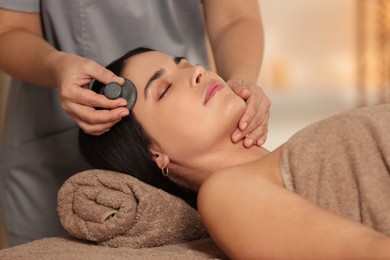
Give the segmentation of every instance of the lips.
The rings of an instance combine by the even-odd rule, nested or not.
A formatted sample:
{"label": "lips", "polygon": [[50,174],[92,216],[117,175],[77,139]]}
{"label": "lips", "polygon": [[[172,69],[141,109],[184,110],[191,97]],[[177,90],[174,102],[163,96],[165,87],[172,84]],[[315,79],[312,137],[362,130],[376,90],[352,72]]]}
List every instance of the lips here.
{"label": "lips", "polygon": [[212,81],[208,86],[206,90],[205,98],[204,100],[204,104],[206,104],[216,93],[224,88],[224,85],[216,81]]}

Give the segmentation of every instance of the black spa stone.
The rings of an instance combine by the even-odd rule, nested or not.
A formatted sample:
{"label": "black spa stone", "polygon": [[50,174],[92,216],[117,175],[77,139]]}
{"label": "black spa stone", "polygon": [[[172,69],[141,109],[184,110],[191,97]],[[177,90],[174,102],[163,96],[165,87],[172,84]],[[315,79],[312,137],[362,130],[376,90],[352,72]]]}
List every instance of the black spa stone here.
{"label": "black spa stone", "polygon": [[134,83],[127,79],[125,79],[125,82],[123,86],[120,86],[118,83],[112,82],[108,84],[104,87],[104,91],[103,91],[105,96],[110,99],[116,99],[120,97],[124,98],[127,102],[127,106],[126,107],[130,110],[133,108],[137,99],[137,90],[134,84]]}

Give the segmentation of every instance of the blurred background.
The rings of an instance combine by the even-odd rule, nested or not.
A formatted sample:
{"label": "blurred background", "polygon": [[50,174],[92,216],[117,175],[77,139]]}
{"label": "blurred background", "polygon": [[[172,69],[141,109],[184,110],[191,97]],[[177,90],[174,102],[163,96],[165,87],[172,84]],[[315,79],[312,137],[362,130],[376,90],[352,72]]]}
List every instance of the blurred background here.
{"label": "blurred background", "polygon": [[259,0],[265,32],[265,52],[263,65],[258,83],[263,87],[272,101],[268,140],[264,147],[271,149],[275,148],[285,141],[295,132],[309,124],[339,112],[358,106],[389,102],[390,81],[390,48],[389,43],[390,31],[390,0],[384,0],[275,0]]}
{"label": "blurred background", "polygon": [[[285,141],[295,132],[311,123],[337,113],[354,107],[379,103],[389,102],[390,81],[390,48],[389,43],[390,31],[390,0],[259,0],[265,32],[265,52],[263,65],[258,83],[263,87],[272,102],[268,139],[264,147],[274,149]],[[2,118],[8,83],[8,79],[5,75],[0,73],[0,135],[2,127]],[[2,241],[0,224],[0,247]]]}

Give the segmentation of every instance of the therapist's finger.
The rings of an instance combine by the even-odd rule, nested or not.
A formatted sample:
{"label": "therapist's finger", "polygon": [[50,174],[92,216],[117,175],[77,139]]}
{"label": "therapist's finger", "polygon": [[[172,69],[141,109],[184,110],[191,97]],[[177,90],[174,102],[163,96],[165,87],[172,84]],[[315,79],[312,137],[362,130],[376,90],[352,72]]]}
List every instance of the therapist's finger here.
{"label": "therapist's finger", "polygon": [[253,144],[257,144],[258,140],[268,131],[269,107],[269,106],[266,102],[262,102],[260,106],[260,108],[249,124],[245,131],[247,133],[244,142],[244,146],[249,147],[253,145]]}
{"label": "therapist's finger", "polygon": [[270,106],[270,100],[265,94],[261,87],[254,85],[249,85],[251,93],[250,97],[246,100],[247,108],[240,120],[239,124],[239,128],[243,131],[249,132],[262,123],[264,116],[269,110]]}
{"label": "therapist's finger", "polygon": [[129,115],[129,111],[126,107],[121,107],[109,110],[105,109],[97,110],[92,107],[82,105],[74,103],[68,105],[69,112],[67,111],[70,115],[78,119],[87,124],[98,124],[107,123],[119,120],[124,117]]}
{"label": "therapist's finger", "polygon": [[[100,135],[110,130],[113,125],[114,125],[121,120],[121,118],[116,120],[111,121],[111,120],[107,121],[103,120],[96,120],[95,122],[91,123],[89,121],[82,117],[78,117],[79,114],[76,115],[72,115],[78,125],[85,133],[93,135]],[[107,117],[107,112],[109,113],[113,111],[103,110],[97,110],[94,114],[98,117]],[[90,114],[92,113],[87,113]]]}
{"label": "therapist's finger", "polygon": [[251,95],[251,93],[248,87],[243,80],[231,80],[227,81],[227,83],[232,89],[236,95],[240,96],[242,99],[247,100]]}
{"label": "therapist's finger", "polygon": [[255,144],[260,137],[265,133],[264,125],[263,125],[260,123],[258,123],[258,119],[257,118],[252,120],[248,127],[247,127],[245,132],[246,132],[244,139],[244,146],[246,147],[250,147]]}
{"label": "therapist's finger", "polygon": [[248,148],[255,144],[261,146],[266,141],[268,129],[269,110],[271,103],[270,99],[265,94],[262,88],[252,83],[241,80],[228,80],[229,85],[237,95],[244,99],[246,103],[246,110],[240,119],[238,128],[232,133],[232,141],[237,142],[244,138],[243,142],[244,146]]}
{"label": "therapist's finger", "polygon": [[115,82],[121,85],[125,84],[124,83],[124,79],[121,77],[119,77],[109,70],[92,60],[87,60],[84,69],[84,73],[90,77],[102,83],[107,84],[111,82]]}
{"label": "therapist's finger", "polygon": [[72,101],[76,103],[92,107],[101,108],[111,109],[127,105],[127,101],[126,100],[122,98],[118,98],[113,100],[109,99],[103,95],[101,94],[97,94],[97,93],[93,91],[88,89],[79,88],[75,90],[73,94],[72,92],[72,96],[65,98]]}
{"label": "therapist's finger", "polygon": [[[236,94],[245,100],[247,105],[246,109],[244,113],[239,122],[239,130],[244,131],[250,132],[254,129],[253,125],[259,126],[259,114],[260,111],[264,116],[269,108],[270,102],[266,96],[262,88],[252,83],[241,80],[236,79],[227,81],[228,84]],[[251,129],[247,129],[250,125]]]}
{"label": "therapist's finger", "polygon": [[[247,147],[252,147],[250,146],[255,145],[262,146],[265,142],[267,137],[268,129],[268,124],[269,112],[267,112],[264,119],[262,119],[261,123],[252,130],[248,132],[245,136],[244,141],[244,146]],[[248,127],[248,129],[250,128],[252,127]]]}
{"label": "therapist's finger", "polygon": [[115,121],[113,122],[102,124],[91,125],[86,123],[82,121],[78,121],[78,119],[76,119],[76,121],[81,129],[86,133],[92,135],[98,136],[103,134],[109,131],[112,127],[114,125],[120,121],[120,120]]}
{"label": "therapist's finger", "polygon": [[[245,126],[243,127],[239,127],[233,132],[232,137],[233,142],[237,142],[244,138],[246,139],[246,145],[244,146],[248,147],[251,146],[254,142],[258,140],[262,134],[263,133],[255,134],[256,133],[260,131],[253,132],[256,128],[260,128],[260,127],[262,123],[261,116],[262,118],[262,112],[256,111],[248,111],[248,107],[247,105],[247,110],[244,112],[247,114],[245,114],[241,117],[240,122],[245,122]],[[246,115],[248,119],[250,118],[250,120],[246,120],[244,117]],[[250,114],[253,113],[253,115]],[[248,135],[251,134],[251,136]]]}
{"label": "therapist's finger", "polygon": [[256,142],[256,145],[260,147],[264,145],[267,139],[268,135],[267,131],[266,133],[262,135],[260,139]]}

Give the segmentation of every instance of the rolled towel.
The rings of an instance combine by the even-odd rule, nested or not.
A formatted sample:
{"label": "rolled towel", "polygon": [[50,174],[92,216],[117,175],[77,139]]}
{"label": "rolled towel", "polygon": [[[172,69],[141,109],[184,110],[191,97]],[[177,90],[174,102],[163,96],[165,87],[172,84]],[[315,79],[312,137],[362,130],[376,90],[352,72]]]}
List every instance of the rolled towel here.
{"label": "rolled towel", "polygon": [[90,241],[94,241],[98,244],[111,247],[121,247],[140,248],[182,243],[206,237],[207,233],[203,226],[197,211],[181,199],[161,190],[146,184],[129,175],[103,170],[94,169],[78,173],[67,180],[60,189],[58,195],[58,214],[63,227],[73,236]]}

